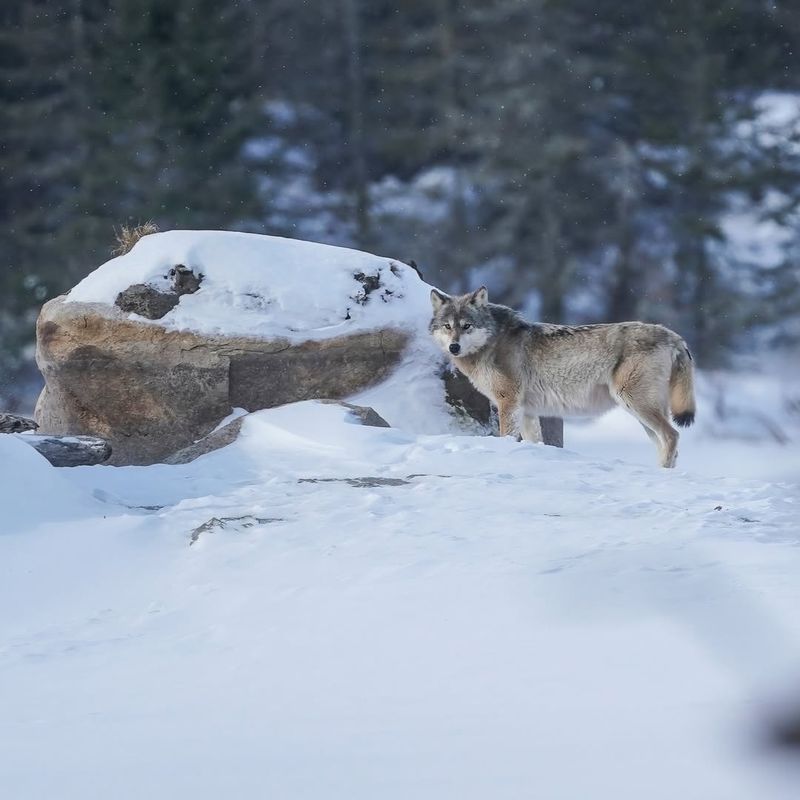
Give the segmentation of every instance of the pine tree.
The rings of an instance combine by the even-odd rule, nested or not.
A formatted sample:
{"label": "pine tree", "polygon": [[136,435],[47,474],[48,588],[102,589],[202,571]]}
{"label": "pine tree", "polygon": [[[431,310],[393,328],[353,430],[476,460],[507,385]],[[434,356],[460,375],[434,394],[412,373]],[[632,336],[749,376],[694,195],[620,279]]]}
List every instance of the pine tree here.
{"label": "pine tree", "polygon": [[475,36],[487,43],[487,58],[494,66],[476,85],[480,101],[474,135],[481,183],[490,188],[486,245],[492,251],[510,254],[516,265],[510,302],[521,303],[534,289],[540,298],[541,318],[560,322],[566,318],[566,299],[577,277],[581,258],[593,245],[592,217],[597,207],[603,208],[605,199],[594,159],[591,122],[597,103],[593,65],[581,49],[581,20],[569,3],[499,0],[472,11]]}
{"label": "pine tree", "polygon": [[64,290],[69,283],[69,255],[60,248],[60,234],[75,218],[71,191],[81,156],[79,132],[74,122],[79,116],[73,84],[75,33],[72,23],[73,5],[49,0],[37,0],[26,4],[5,4],[0,11],[0,168],[0,220],[5,232],[0,245],[3,268],[0,272],[0,373],[13,376],[29,361],[35,315],[43,299]]}
{"label": "pine tree", "polygon": [[93,158],[94,168],[84,184],[81,199],[89,217],[120,221],[153,218],[166,227],[224,227],[249,222],[259,213],[255,185],[242,154],[243,145],[257,124],[257,95],[252,69],[256,61],[247,35],[246,16],[241,7],[183,0],[116,0],[110,13],[93,30],[95,58],[91,91],[96,101],[97,140]]}

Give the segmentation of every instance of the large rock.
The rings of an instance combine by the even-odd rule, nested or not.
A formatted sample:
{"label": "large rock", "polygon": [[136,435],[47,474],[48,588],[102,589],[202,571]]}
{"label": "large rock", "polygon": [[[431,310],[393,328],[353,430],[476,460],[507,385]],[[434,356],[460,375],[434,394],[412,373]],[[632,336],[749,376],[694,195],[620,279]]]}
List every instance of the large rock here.
{"label": "large rock", "polygon": [[382,380],[399,361],[411,335],[403,330],[387,328],[297,343],[281,338],[253,338],[211,335],[166,329],[160,325],[134,320],[112,305],[71,301],[58,297],[44,305],[37,324],[37,361],[46,383],[34,415],[42,433],[95,435],[108,440],[112,448],[111,465],[157,463],[206,435],[236,406],[252,411],[311,398],[343,398]]}
{"label": "large rock", "polygon": [[97,267],[66,295],[43,306],[37,326],[37,360],[46,382],[35,413],[43,435],[99,436],[112,446],[111,464],[143,464],[190,457],[236,433],[232,429],[199,444],[235,407],[253,411],[302,400],[347,398],[372,408],[392,424],[417,432],[492,431],[495,423],[488,402],[460,375],[439,371],[442,355],[427,332],[431,312],[429,287],[412,266],[368,253],[297,240],[227,231],[169,231],[143,236],[130,251]]}

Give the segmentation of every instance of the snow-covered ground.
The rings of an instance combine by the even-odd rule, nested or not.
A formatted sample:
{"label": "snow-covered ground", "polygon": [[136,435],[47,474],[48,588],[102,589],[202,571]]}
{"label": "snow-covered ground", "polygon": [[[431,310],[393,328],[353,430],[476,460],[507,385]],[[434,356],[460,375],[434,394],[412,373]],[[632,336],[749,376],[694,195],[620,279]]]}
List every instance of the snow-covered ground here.
{"label": "snow-covered ground", "polygon": [[[447,413],[428,335],[429,289],[407,266],[367,254],[276,238],[217,232],[172,232],[144,237],[129,254],[105,264],[73,290],[69,299],[108,303],[135,281],[167,286],[167,269],[180,262],[204,274],[202,287],[157,323],[172,328],[306,340],[396,324],[414,333],[405,361],[386,381],[350,399],[374,407],[393,428],[361,428],[341,406],[308,402],[250,414],[236,443],[185,466],[53,468],[18,437],[0,436],[0,795],[11,800],[182,798],[387,798],[708,799],[794,798],[800,775],[758,745],[767,710],[800,673],[800,526],[799,389],[759,376],[700,376],[698,426],[682,434],[678,470],[658,469],[653,448],[637,423],[619,412],[589,424],[567,423],[565,451],[474,434]],[[380,278],[381,288],[364,298],[358,274]]]}
{"label": "snow-covered ground", "polygon": [[756,744],[766,707],[800,671],[800,505],[796,446],[757,467],[758,443],[731,440],[726,446],[688,431],[677,471],[657,469],[647,438],[612,415],[588,427],[569,426],[565,451],[505,439],[360,427],[340,407],[309,402],[251,414],[237,443],[188,465],[55,470],[16,437],[0,437],[0,785],[6,798],[354,798],[717,798],[724,800],[796,797],[799,775]]}

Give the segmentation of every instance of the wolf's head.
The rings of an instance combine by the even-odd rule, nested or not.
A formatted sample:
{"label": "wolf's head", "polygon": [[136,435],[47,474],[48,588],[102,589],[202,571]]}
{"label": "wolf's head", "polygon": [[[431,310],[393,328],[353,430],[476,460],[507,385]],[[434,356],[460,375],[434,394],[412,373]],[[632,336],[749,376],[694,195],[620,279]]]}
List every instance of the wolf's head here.
{"label": "wolf's head", "polygon": [[433,314],[429,329],[435,340],[446,352],[455,357],[467,356],[475,353],[484,347],[494,332],[494,320],[488,308],[488,292],[484,286],[474,292],[459,296],[448,296],[434,289],[430,292]]}

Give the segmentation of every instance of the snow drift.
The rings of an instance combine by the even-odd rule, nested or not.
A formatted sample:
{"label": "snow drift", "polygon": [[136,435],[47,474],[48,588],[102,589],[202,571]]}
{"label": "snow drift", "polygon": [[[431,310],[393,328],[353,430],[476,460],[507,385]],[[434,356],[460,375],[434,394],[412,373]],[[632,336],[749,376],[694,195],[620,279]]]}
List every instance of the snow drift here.
{"label": "snow drift", "polygon": [[[731,479],[723,462],[710,474],[660,470],[495,437],[425,436],[392,428],[361,428],[341,406],[307,402],[250,414],[236,443],[182,466],[44,468],[26,445],[4,451],[21,473],[0,511],[7,519],[36,521],[45,502],[52,522],[0,538],[0,779],[6,795],[17,798],[176,797],[506,798],[524,797],[673,800],[677,797],[793,799],[797,776],[787,776],[754,748],[768,691],[798,652],[800,609],[797,486]],[[95,498],[77,518],[79,498]],[[54,474],[63,481],[51,494],[47,489]]]}

